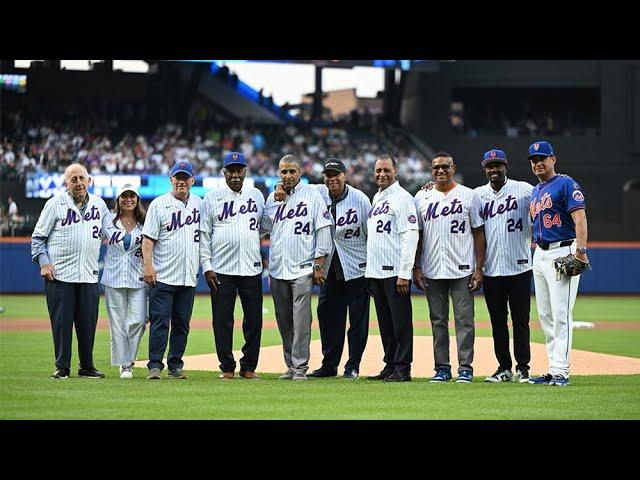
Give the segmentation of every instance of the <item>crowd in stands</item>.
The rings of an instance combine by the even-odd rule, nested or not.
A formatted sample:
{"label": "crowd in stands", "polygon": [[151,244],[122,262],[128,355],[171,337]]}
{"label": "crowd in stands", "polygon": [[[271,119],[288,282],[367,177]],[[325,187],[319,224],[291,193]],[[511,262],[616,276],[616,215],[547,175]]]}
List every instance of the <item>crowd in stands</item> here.
{"label": "crowd in stands", "polygon": [[22,180],[28,172],[63,172],[65,167],[72,162],[79,162],[85,165],[91,174],[136,174],[153,173],[167,175],[174,162],[184,159],[192,162],[201,176],[221,176],[222,157],[229,151],[241,151],[247,158],[249,163],[247,175],[256,176],[278,176],[278,159],[291,152],[300,158],[304,173],[312,183],[321,182],[322,163],[329,157],[339,157],[347,165],[349,182],[371,195],[376,190],[372,168],[377,154],[391,152],[399,160],[399,173],[401,180],[422,182],[429,170],[427,159],[414,148],[403,134],[393,132],[377,122],[364,128],[350,128],[350,124],[342,123],[331,126],[284,125],[280,126],[260,126],[237,123],[210,125],[206,128],[199,128],[201,124],[189,130],[185,127],[170,123],[159,126],[150,134],[132,131],[121,135],[114,135],[108,125],[75,121],[32,125],[22,119],[9,117],[0,142],[0,176],[4,179]]}

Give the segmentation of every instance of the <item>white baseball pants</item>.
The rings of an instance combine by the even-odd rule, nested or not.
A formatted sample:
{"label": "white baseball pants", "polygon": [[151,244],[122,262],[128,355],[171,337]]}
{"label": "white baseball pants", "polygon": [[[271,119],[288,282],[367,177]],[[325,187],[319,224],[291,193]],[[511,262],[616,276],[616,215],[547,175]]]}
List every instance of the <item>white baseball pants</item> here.
{"label": "white baseball pants", "polygon": [[533,272],[536,302],[540,323],[546,338],[546,346],[549,363],[549,373],[553,375],[561,375],[568,379],[570,363],[569,359],[572,342],[573,317],[572,313],[577,293],[580,276],[567,277],[561,276],[559,280],[553,264],[553,259],[575,253],[576,242],[569,246],[554,248],[545,251],[538,247],[534,250],[533,265]]}
{"label": "white baseball pants", "polygon": [[139,345],[145,330],[148,314],[147,288],[113,288],[105,286],[105,297],[111,337],[111,364],[115,366],[128,366],[135,362]]}

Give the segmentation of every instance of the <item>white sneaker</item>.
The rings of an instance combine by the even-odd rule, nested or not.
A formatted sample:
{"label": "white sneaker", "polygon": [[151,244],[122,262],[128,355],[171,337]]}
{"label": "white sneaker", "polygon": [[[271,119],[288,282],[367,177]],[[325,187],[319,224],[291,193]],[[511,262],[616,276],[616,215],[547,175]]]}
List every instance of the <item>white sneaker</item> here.
{"label": "white sneaker", "polygon": [[133,369],[130,365],[129,367],[121,366],[120,369],[120,378],[125,379],[129,379],[133,378]]}

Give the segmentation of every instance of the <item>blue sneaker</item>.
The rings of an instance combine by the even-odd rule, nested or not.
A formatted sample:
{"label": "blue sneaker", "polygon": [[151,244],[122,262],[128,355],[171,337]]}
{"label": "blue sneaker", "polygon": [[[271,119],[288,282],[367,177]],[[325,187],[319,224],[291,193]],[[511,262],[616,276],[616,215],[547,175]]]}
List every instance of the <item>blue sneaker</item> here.
{"label": "blue sneaker", "polygon": [[460,371],[455,383],[471,383],[473,380],[473,375],[471,371],[469,370]]}
{"label": "blue sneaker", "polygon": [[449,370],[445,368],[441,368],[436,371],[436,375],[430,380],[430,383],[433,383],[448,382],[452,380],[452,376],[450,370]]}
{"label": "blue sneaker", "polygon": [[548,373],[541,376],[537,377],[530,378],[529,381],[530,384],[539,385],[549,385],[553,377],[551,374]]}
{"label": "blue sneaker", "polygon": [[554,375],[549,383],[549,385],[562,386],[566,386],[570,385],[569,379],[561,375]]}

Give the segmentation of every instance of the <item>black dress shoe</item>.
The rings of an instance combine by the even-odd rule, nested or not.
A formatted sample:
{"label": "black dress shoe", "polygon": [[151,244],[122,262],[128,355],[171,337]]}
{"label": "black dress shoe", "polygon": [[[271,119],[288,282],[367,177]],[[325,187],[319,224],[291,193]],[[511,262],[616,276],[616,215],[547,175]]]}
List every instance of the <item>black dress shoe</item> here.
{"label": "black dress shoe", "polygon": [[333,377],[337,376],[337,371],[334,371],[334,372],[321,368],[314,371],[305,375],[308,377],[314,377],[318,378],[323,377]]}
{"label": "black dress shoe", "polygon": [[401,374],[397,372],[396,372],[391,375],[385,378],[384,381],[389,382],[404,382],[411,381],[412,379],[410,374],[409,373]]}
{"label": "black dress shoe", "polygon": [[78,371],[78,375],[79,377],[92,378],[103,378],[106,376],[101,372],[100,372],[94,368],[90,368],[88,369],[79,369]]}
{"label": "black dress shoe", "polygon": [[62,368],[64,369],[59,369],[54,372],[51,376],[51,378],[69,378],[70,374],[70,369],[66,368]]}
{"label": "black dress shoe", "polygon": [[366,377],[370,380],[383,380],[393,374],[393,370],[385,368],[378,375],[372,376],[371,376]]}

